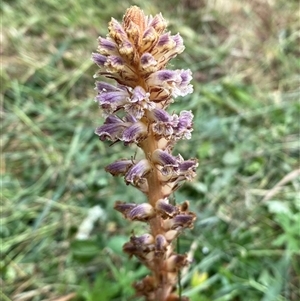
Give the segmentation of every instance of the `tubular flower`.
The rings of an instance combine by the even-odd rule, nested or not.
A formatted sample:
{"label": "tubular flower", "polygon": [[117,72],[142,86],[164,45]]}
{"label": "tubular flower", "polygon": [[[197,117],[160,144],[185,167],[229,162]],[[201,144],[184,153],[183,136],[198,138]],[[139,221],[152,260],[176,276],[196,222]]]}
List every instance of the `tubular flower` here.
{"label": "tubular flower", "polygon": [[149,232],[138,237],[133,234],[122,250],[131,257],[134,256],[150,270],[152,274],[133,284],[137,296],[142,296],[148,301],[188,300],[188,298],[179,296],[175,293],[178,272],[189,263],[186,255],[175,254],[173,243],[184,229],[192,228],[197,215],[189,211],[189,205],[187,201],[180,205],[174,205],[169,202],[169,197],[184,181],[190,181],[195,177],[198,164],[196,159],[184,160],[180,154],[172,155],[172,149],[178,140],[191,138],[193,114],[189,111],[183,111],[178,114],[170,114],[166,110],[176,97],[194,92],[191,83],[192,75],[190,70],[166,70],[169,61],[185,50],[180,34],[173,35],[166,31],[167,23],[160,13],[154,17],[146,15],[138,7],[134,6],[127,10],[122,23],[112,18],[108,27],[108,36],[99,38],[97,52],[92,54],[92,59],[99,68],[95,76],[109,79],[111,83],[96,81],[97,94],[95,98],[106,121],[94,131],[101,141],[107,140],[114,142],[122,141],[124,145],[135,144],[144,152],[144,159],[120,159],[108,165],[105,170],[114,176],[123,176],[126,184],[135,187],[143,193],[148,201],[139,204],[117,201],[114,208],[128,220],[149,223]]}

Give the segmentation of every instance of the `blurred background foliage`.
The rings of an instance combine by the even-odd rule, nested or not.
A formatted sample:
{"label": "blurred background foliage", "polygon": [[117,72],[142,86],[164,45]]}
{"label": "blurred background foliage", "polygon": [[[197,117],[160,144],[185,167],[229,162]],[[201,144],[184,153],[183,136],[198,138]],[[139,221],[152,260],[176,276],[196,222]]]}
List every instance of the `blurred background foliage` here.
{"label": "blurred background foliage", "polygon": [[[194,229],[185,233],[179,241],[180,252],[190,252],[195,256],[189,270],[182,277],[183,293],[193,301],[300,301],[299,284],[300,267],[299,130],[300,111],[299,96],[299,40],[300,34],[298,1],[288,0],[171,0],[167,1],[49,0],[6,0],[1,3],[2,23],[1,121],[2,125],[1,154],[2,199],[1,204],[1,300],[66,301],[123,301],[130,300],[133,293],[131,283],[147,273],[146,269],[122,253],[122,246],[133,230],[138,234],[146,230],[144,226],[124,220],[113,208],[114,200],[143,202],[144,198],[120,179],[113,178],[104,172],[104,167],[116,159],[134,156],[136,149],[99,142],[93,131],[103,121],[94,99],[95,94],[93,74],[97,71],[90,60],[91,52],[96,51],[98,35],[107,35],[107,24],[112,16],[119,20],[130,5],[138,5],[148,14],[162,13],[169,22],[169,28],[174,34],[180,32],[185,42],[186,51],[173,60],[169,68],[191,68],[195,93],[176,102],[171,108],[175,113],[185,108],[195,114],[193,140],[180,142],[175,150],[187,158],[196,156],[199,160],[198,176],[194,182],[186,184],[173,196],[178,203],[188,198],[198,217]],[[89,213],[99,212],[88,240],[76,239],[81,224]]]}

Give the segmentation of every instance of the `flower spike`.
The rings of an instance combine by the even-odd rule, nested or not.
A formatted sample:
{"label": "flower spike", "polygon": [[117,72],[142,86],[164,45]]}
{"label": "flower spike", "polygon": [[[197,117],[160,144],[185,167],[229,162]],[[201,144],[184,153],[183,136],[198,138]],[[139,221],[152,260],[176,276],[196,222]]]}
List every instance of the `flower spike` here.
{"label": "flower spike", "polygon": [[195,213],[189,211],[189,204],[186,200],[182,205],[170,204],[169,197],[184,181],[191,181],[196,175],[197,159],[185,159],[179,154],[172,154],[173,147],[180,139],[190,139],[193,125],[193,114],[189,111],[183,111],[177,114],[167,112],[167,108],[179,96],[185,96],[193,91],[191,70],[174,70],[166,69],[169,61],[184,51],[183,40],[179,34],[173,35],[166,30],[168,24],[161,14],[147,16],[138,6],[132,6],[126,12],[121,23],[113,18],[109,21],[107,37],[99,37],[97,53],[93,53],[92,59],[99,69],[96,75],[107,79],[111,82],[97,81],[95,89],[97,93],[95,100],[101,109],[105,120],[103,124],[96,128],[95,132],[101,141],[108,140],[114,142],[122,141],[124,146],[135,145],[141,149],[144,157],[136,159],[132,157],[120,159],[108,165],[105,170],[114,176],[122,176],[127,184],[142,192],[147,201],[141,203],[117,201],[114,207],[130,222],[143,222],[149,225],[149,231],[141,236],[132,235],[130,239],[123,247],[123,251],[131,257],[135,257],[150,270],[151,275],[133,284],[137,296],[143,296],[146,301],[171,301],[180,300],[188,301],[187,297],[176,295],[177,273],[188,264],[187,256],[175,253],[174,242],[184,229],[192,228],[196,217]]}

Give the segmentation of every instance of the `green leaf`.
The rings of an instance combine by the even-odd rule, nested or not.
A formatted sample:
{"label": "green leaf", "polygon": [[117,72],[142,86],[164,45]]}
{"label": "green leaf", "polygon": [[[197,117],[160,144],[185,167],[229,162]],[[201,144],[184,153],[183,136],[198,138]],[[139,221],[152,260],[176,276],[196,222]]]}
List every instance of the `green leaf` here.
{"label": "green leaf", "polygon": [[222,159],[223,163],[226,165],[236,165],[240,163],[241,162],[241,158],[239,153],[236,151],[229,151],[225,153]]}
{"label": "green leaf", "polygon": [[291,215],[291,212],[288,203],[280,201],[274,201],[276,200],[267,202],[268,209],[270,213],[279,213],[284,214]]}
{"label": "green leaf", "polygon": [[198,149],[198,155],[200,159],[204,159],[212,156],[213,152],[213,147],[212,143],[208,141],[204,141],[200,146]]}
{"label": "green leaf", "polygon": [[100,253],[100,250],[98,245],[95,241],[91,240],[76,240],[71,243],[71,248],[72,254],[76,260],[80,261],[85,262],[92,260],[94,257]]}
{"label": "green leaf", "polygon": [[110,249],[115,253],[120,255],[123,254],[122,247],[129,239],[127,236],[123,236],[117,235],[119,236],[114,236],[110,238],[107,242],[106,247]]}

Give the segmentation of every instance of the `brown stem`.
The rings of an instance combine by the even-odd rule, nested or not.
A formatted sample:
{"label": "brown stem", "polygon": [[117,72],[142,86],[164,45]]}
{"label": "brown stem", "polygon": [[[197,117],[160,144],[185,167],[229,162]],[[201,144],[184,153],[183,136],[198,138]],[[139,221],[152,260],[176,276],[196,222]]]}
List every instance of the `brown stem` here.
{"label": "brown stem", "polygon": [[[168,280],[168,274],[165,267],[165,258],[159,255],[154,258],[155,263],[154,266],[153,274],[156,280],[157,286],[156,296],[155,297],[157,301],[165,301],[168,296],[171,292],[172,288],[172,284]],[[161,183],[159,179],[159,172],[153,164],[152,169],[147,178],[149,190],[148,195],[148,201],[154,208],[156,203],[156,202],[164,197]],[[151,163],[151,154],[158,148],[158,142],[156,138],[150,130],[149,135],[145,142],[141,146],[147,159],[148,157]],[[159,216],[157,216],[149,221],[151,234],[155,237],[159,234],[165,234],[165,231],[162,226],[162,218]]]}
{"label": "brown stem", "polygon": [[[151,204],[154,208],[156,203],[159,199],[163,198],[162,186],[160,180],[159,181],[158,171],[154,164],[152,166],[152,170],[149,174],[147,179],[148,181],[149,190],[148,195],[148,200],[150,204]],[[148,138],[145,140],[141,146],[144,152],[147,159],[151,162],[151,157],[153,153],[158,147],[158,143],[155,137],[151,131],[151,129]]]}
{"label": "brown stem", "polygon": [[[168,274],[165,267],[165,262],[164,257],[156,256],[154,260],[154,270],[152,271],[156,280],[157,285],[156,298],[155,300],[160,301],[165,301],[167,297],[170,293],[172,289],[172,285],[168,280]],[[150,230],[153,236],[157,229],[159,232],[163,232],[163,230],[160,225],[161,223],[161,217],[157,216],[150,221]]]}

